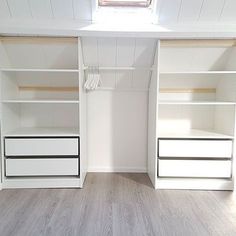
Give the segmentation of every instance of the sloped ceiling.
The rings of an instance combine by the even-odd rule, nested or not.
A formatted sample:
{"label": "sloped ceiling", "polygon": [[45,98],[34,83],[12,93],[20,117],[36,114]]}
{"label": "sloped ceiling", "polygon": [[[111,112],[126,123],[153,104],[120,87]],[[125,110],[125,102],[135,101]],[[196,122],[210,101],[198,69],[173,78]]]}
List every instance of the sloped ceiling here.
{"label": "sloped ceiling", "polygon": [[[173,24],[212,22],[217,24],[226,23],[236,23],[236,0],[157,0],[157,6],[156,15],[160,24]],[[50,19],[61,20],[81,20],[90,21],[92,17],[92,0],[0,0],[0,20],[17,19],[23,19],[46,20]]]}
{"label": "sloped ceiling", "polygon": [[91,20],[91,0],[0,0],[0,19],[34,19],[45,20],[50,19],[69,20],[73,19],[80,20]]}

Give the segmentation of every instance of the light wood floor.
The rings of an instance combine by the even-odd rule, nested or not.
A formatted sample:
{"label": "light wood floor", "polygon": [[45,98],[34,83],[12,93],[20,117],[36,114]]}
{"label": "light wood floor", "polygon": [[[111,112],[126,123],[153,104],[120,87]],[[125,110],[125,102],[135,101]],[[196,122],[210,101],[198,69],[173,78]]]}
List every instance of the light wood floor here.
{"label": "light wood floor", "polygon": [[148,177],[144,174],[112,174],[90,173],[87,177],[84,189],[38,189],[4,190],[0,192],[0,236],[6,236],[10,235],[15,236],[19,235],[26,236],[52,235],[59,236],[71,235],[84,236],[96,236],[115,235],[119,236],[138,235],[165,235],[175,236],[179,235],[184,236],[225,235],[229,236],[236,235],[236,195],[231,192],[205,191],[194,191],[154,190],[152,187]]}

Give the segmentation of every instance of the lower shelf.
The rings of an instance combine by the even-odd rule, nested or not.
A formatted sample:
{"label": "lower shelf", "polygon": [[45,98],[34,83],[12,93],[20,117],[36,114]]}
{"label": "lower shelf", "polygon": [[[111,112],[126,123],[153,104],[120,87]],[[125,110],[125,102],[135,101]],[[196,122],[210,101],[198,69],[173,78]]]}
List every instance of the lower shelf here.
{"label": "lower shelf", "polygon": [[184,178],[186,179],[180,178],[157,178],[156,181],[155,185],[155,189],[169,189],[190,190],[215,190],[230,191],[234,190],[234,181],[231,179],[200,179]]}
{"label": "lower shelf", "polygon": [[77,177],[31,177],[33,178],[26,177],[28,178],[20,177],[12,177],[8,178],[5,178],[3,181],[2,188],[5,189],[26,188],[82,188],[83,186],[83,182],[81,178]]}
{"label": "lower shelf", "polygon": [[49,136],[51,137],[55,136],[56,137],[60,136],[63,137],[78,137],[79,135],[79,128],[75,127],[53,127],[55,128],[47,127],[21,127],[5,134],[6,137],[18,137],[16,136],[25,137],[32,137],[30,136],[45,137]]}
{"label": "lower shelf", "polygon": [[195,129],[183,130],[173,131],[175,130],[167,131],[162,131],[161,128],[158,132],[158,137],[161,138],[181,138],[185,139],[189,138],[210,139],[233,139],[234,137],[234,136],[223,134],[216,131],[210,130],[203,130]]}

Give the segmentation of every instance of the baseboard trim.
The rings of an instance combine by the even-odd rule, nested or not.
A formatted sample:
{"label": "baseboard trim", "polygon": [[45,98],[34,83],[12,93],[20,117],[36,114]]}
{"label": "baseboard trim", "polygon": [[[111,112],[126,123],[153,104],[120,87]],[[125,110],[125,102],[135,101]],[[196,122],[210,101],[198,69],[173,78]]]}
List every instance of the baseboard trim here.
{"label": "baseboard trim", "polygon": [[157,178],[155,188],[158,189],[172,189],[177,190],[175,189],[190,190],[224,190],[233,191],[234,187],[234,182],[233,180],[221,179],[202,179],[180,178]]}
{"label": "baseboard trim", "polygon": [[138,168],[140,167],[135,168],[119,167],[115,168],[109,167],[89,167],[88,170],[88,172],[102,172],[113,173],[117,172],[126,173],[124,172],[129,173],[147,173],[147,169],[145,168]]}
{"label": "baseboard trim", "polygon": [[19,188],[82,188],[83,184],[82,184],[80,179],[78,178],[42,178],[38,177],[40,178],[19,178],[9,179],[5,179],[2,185],[3,190],[4,189]]}

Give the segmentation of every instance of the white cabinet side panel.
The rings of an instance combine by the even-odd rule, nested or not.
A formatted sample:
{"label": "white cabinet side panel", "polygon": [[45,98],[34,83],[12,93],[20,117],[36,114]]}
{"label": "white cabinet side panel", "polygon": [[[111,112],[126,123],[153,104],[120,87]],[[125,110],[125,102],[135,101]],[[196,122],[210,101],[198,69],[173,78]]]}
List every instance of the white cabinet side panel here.
{"label": "white cabinet side panel", "polygon": [[153,71],[153,72],[150,83],[149,94],[149,100],[148,121],[148,174],[155,188],[155,186],[157,175],[157,130],[158,110],[158,89],[159,91],[158,85],[159,83],[158,78],[158,68],[159,46],[160,42],[158,42],[157,45],[155,58],[155,62],[154,64],[157,69]]}
{"label": "white cabinet side panel", "polygon": [[79,116],[80,136],[80,175],[82,186],[85,179],[87,171],[88,166],[87,159],[87,94],[85,90],[84,89],[85,76],[84,71],[82,68],[84,67],[81,40],[82,39],[78,38],[78,48],[79,68],[79,89],[80,87],[79,96],[80,103],[79,106],[79,111],[80,118]]}

